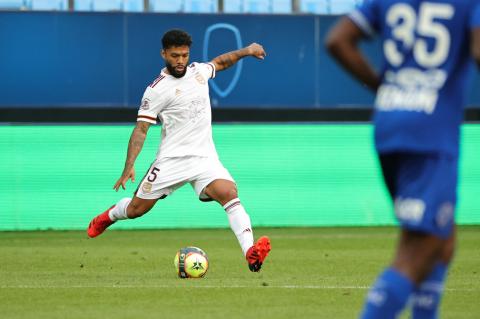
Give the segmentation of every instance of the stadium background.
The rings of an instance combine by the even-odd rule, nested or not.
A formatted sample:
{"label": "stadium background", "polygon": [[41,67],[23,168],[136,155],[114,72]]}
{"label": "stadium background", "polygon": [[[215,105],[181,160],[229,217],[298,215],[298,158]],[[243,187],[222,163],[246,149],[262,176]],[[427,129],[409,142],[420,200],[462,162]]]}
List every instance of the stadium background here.
{"label": "stadium background", "polygon": [[[168,29],[175,27],[183,28],[193,35],[191,61],[204,61],[255,41],[262,44],[268,53],[265,62],[247,58],[230,70],[218,74],[211,86],[215,139],[219,155],[238,183],[241,197],[256,226],[350,226],[391,225],[395,223],[378,168],[371,140],[372,127],[368,122],[373,96],[339,69],[327,55],[323,47],[324,35],[339,13],[352,7],[355,1],[168,1],[177,5],[181,13],[159,12],[161,1],[142,1],[144,13],[125,4],[133,1],[106,1],[111,7],[96,7],[99,1],[30,1],[3,1],[7,10],[0,12],[0,215],[0,230],[69,229],[84,229],[91,217],[123,197],[129,196],[154,157],[160,136],[160,127],[151,128],[144,150],[137,161],[137,183],[129,184],[126,192],[116,193],[110,189],[123,168],[128,139],[134,124],[136,110],[144,89],[158,74],[164,63],[159,56],[161,35]],[[162,201],[146,217],[125,223],[116,223],[115,228],[160,228],[227,227],[228,223],[220,207],[199,202],[188,185]],[[479,114],[480,91],[469,88],[467,123],[463,126],[460,193],[458,220],[460,224],[479,224],[480,140]],[[363,47],[372,61],[379,61],[373,51],[379,43],[372,41]],[[274,3],[287,3],[291,10],[276,12]],[[238,3],[242,5],[231,11],[228,3]],[[478,74],[474,74],[474,88],[480,84]],[[58,9],[51,11],[30,11],[33,9]],[[344,9],[335,8],[341,2]]]}

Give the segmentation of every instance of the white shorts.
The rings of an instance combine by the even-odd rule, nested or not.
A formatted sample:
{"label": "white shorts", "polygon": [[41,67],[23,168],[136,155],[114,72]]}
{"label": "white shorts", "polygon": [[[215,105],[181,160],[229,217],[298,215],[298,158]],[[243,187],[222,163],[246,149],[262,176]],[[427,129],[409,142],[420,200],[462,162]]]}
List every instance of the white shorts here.
{"label": "white shorts", "polygon": [[187,157],[163,158],[154,162],[141,182],[135,193],[137,197],[144,199],[161,199],[171,194],[177,189],[187,183],[191,184],[200,200],[205,201],[213,200],[204,193],[205,187],[215,180],[222,179],[235,182],[231,175],[217,158],[189,156]]}

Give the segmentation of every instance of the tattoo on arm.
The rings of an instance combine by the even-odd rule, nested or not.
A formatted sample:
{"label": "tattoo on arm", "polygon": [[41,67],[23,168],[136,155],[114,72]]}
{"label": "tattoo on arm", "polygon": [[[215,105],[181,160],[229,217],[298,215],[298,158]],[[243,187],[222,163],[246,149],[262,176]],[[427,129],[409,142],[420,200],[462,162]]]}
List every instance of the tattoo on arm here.
{"label": "tattoo on arm", "polygon": [[142,149],[150,124],[150,123],[139,121],[133,131],[130,138],[128,146],[127,156],[123,173],[124,174],[130,171],[133,167],[136,159],[138,155]]}
{"label": "tattoo on arm", "polygon": [[247,55],[247,53],[245,49],[239,49],[241,50],[232,51],[221,55],[212,60],[212,61],[216,66],[216,70],[219,71],[226,69],[230,67],[239,61],[239,60]]}

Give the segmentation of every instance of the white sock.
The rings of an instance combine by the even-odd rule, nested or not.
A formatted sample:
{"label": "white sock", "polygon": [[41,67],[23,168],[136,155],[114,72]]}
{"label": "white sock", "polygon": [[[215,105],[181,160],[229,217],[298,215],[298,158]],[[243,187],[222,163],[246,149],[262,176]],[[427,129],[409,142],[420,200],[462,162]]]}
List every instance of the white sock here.
{"label": "white sock", "polygon": [[109,218],[113,221],[121,220],[123,219],[127,219],[127,211],[126,209],[128,205],[131,201],[131,198],[122,198],[109,212]]}
{"label": "white sock", "polygon": [[236,236],[245,256],[248,249],[252,246],[254,242],[253,235],[250,218],[246,212],[239,199],[236,198],[226,203],[223,207],[227,213],[230,225],[232,230]]}

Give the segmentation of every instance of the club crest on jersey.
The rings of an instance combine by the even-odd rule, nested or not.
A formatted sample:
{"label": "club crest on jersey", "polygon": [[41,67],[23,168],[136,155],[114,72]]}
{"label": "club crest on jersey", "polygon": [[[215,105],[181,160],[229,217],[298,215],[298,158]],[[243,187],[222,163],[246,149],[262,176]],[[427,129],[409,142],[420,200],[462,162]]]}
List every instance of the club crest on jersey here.
{"label": "club crest on jersey", "polygon": [[142,186],[142,188],[143,192],[147,193],[151,192],[152,188],[152,184],[148,182],[144,182]]}
{"label": "club crest on jersey", "polygon": [[454,205],[450,202],[444,202],[440,207],[437,213],[436,218],[436,222],[439,227],[443,228],[450,225],[451,221],[453,220],[454,212]]}
{"label": "club crest on jersey", "polygon": [[203,85],[203,84],[207,83],[206,82],[202,75],[200,74],[196,74],[195,78],[199,83]]}
{"label": "club crest on jersey", "polygon": [[143,99],[140,107],[141,110],[148,110],[150,106],[149,107],[150,100],[148,98],[144,98],[146,99]]}
{"label": "club crest on jersey", "polygon": [[183,92],[181,90],[177,88],[175,92],[175,95],[178,96]]}

